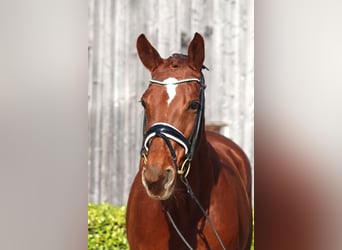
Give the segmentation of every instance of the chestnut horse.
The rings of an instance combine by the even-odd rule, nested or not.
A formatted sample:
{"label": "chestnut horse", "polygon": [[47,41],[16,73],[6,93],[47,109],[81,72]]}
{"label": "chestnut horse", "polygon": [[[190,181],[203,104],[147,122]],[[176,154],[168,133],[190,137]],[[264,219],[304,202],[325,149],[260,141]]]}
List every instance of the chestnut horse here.
{"label": "chestnut horse", "polygon": [[128,201],[126,220],[128,241],[131,249],[161,250],[170,249],[178,250],[183,249],[237,249],[246,250],[250,248],[251,234],[252,230],[250,192],[251,186],[251,172],[249,162],[244,152],[232,141],[214,132],[205,131],[204,120],[204,93],[205,85],[202,71],[204,59],[204,41],[201,35],[196,33],[188,48],[188,55],[175,54],[166,59],[161,58],[157,51],[142,33],[137,40],[137,48],[139,57],[146,68],[150,71],[152,78],[148,87],[140,100],[145,111],[144,126],[144,136],[139,170],[132,185]]}

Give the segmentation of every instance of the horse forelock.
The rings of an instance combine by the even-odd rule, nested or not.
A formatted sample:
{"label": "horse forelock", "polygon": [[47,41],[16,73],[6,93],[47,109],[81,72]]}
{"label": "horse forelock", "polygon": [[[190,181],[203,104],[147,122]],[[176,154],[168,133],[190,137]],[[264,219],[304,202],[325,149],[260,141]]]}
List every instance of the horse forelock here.
{"label": "horse forelock", "polygon": [[201,73],[196,70],[192,67],[190,63],[187,55],[181,54],[171,54],[173,55],[165,59],[163,59],[162,63],[157,66],[151,73],[153,79],[161,81],[163,81],[166,79],[171,77],[180,80],[188,78],[200,78],[201,74]]}

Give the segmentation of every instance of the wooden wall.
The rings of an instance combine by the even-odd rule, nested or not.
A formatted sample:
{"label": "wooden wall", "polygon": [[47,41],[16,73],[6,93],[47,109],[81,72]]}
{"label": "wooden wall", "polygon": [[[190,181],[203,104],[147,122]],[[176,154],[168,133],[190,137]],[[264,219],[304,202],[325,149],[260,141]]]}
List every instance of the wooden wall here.
{"label": "wooden wall", "polygon": [[167,57],[174,52],[186,53],[188,44],[196,31],[204,36],[206,47],[205,65],[211,70],[204,72],[208,86],[206,90],[206,123],[222,123],[227,125],[220,131],[235,141],[244,149],[254,166],[254,4],[253,0],[129,0],[89,0],[89,80],[88,84],[89,94],[89,150],[88,179],[89,202],[108,202],[121,205],[126,203],[131,182],[137,171],[142,137],[142,125],[143,111],[138,101],[148,83],[149,74],[139,60],[135,49],[136,39],[140,33],[144,33],[158,51],[162,57]]}

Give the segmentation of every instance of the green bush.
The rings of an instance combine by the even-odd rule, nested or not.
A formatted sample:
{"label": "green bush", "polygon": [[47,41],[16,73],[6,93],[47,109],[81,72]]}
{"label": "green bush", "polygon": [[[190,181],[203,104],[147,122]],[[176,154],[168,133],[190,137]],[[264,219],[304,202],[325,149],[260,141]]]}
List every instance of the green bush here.
{"label": "green bush", "polygon": [[119,207],[115,206],[105,203],[98,204],[88,203],[88,250],[121,250],[128,249],[128,243],[126,237],[126,225],[125,218],[126,208],[125,206]]}
{"label": "green bush", "polygon": [[[111,205],[106,203],[96,204],[92,203],[88,203],[88,250],[124,250],[129,249],[128,244],[126,237],[126,225],[125,218],[126,208],[125,206],[119,207]],[[254,250],[254,229],[252,241],[251,250]],[[254,224],[254,210],[253,212],[253,226]]]}
{"label": "green bush", "polygon": [[253,229],[252,237],[251,246],[250,250],[254,250],[254,242],[255,232],[254,228],[255,224],[254,225],[255,219],[254,209],[253,208],[252,215],[252,222],[253,226],[252,231]]}

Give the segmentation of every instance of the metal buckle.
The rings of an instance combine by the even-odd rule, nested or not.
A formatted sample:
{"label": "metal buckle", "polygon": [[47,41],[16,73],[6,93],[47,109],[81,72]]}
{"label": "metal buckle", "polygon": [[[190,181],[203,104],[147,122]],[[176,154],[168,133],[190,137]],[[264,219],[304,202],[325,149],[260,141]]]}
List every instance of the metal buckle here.
{"label": "metal buckle", "polygon": [[188,177],[187,176],[190,170],[191,163],[189,158],[186,158],[182,165],[180,169],[177,170],[177,172],[179,175],[183,175],[184,177]]}
{"label": "metal buckle", "polygon": [[147,157],[144,151],[143,153],[142,151],[141,155],[143,158],[143,162],[146,166],[147,161]]}

